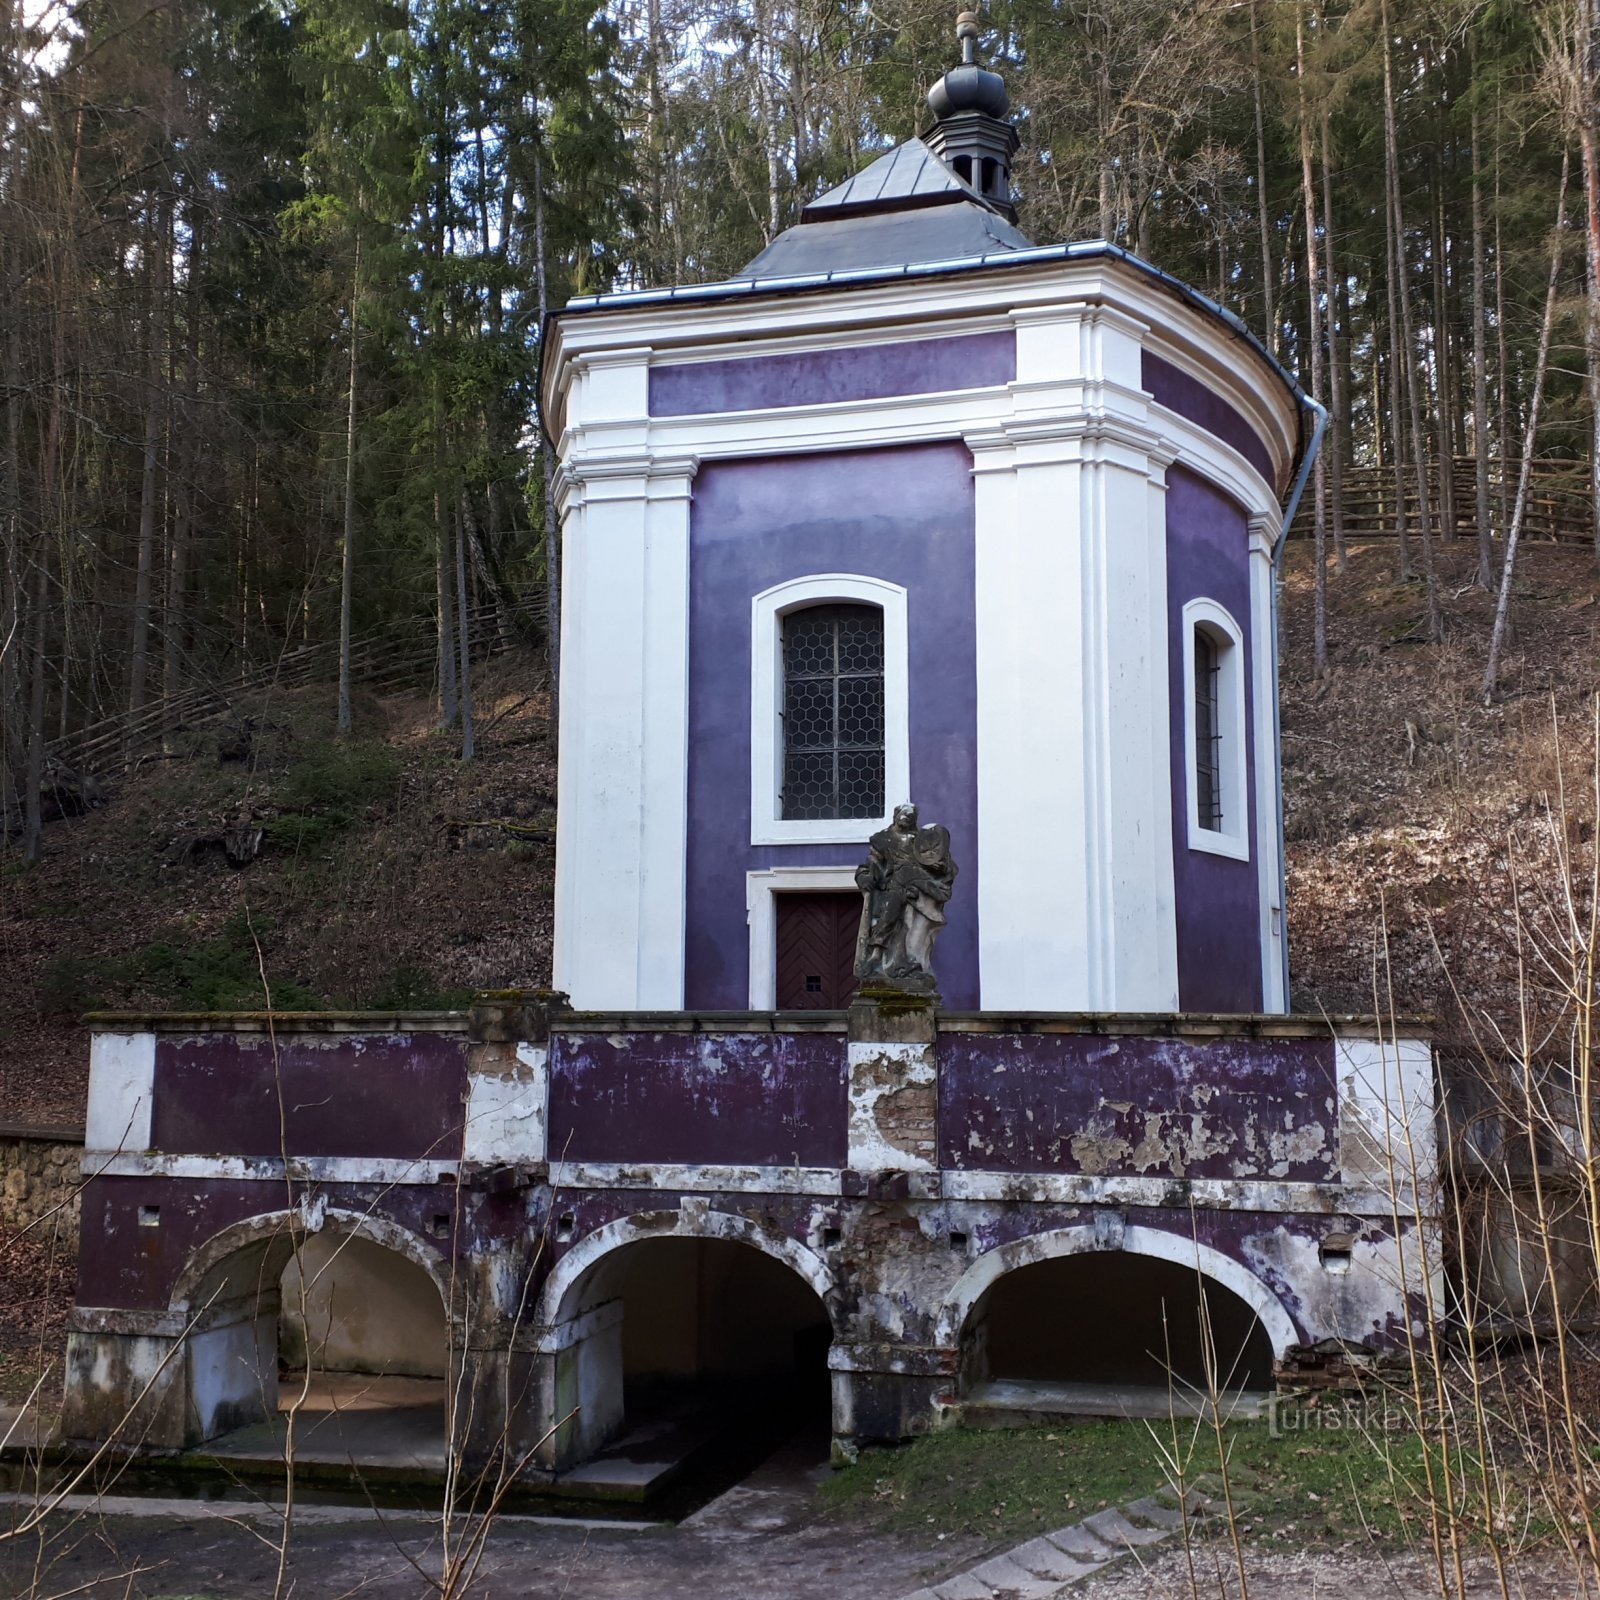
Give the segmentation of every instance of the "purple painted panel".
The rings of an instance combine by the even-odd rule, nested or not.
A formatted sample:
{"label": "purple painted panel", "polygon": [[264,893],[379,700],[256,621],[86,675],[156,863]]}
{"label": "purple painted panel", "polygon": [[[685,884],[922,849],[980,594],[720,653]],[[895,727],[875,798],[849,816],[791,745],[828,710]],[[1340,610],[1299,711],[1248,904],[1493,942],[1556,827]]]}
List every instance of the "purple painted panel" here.
{"label": "purple painted panel", "polygon": [[843,1034],[697,1034],[554,1035],[550,1063],[550,1150],[561,1160],[825,1166],[845,1165],[847,1049]]}
{"label": "purple painted panel", "polygon": [[657,417],[794,406],[831,401],[850,401],[1001,385],[1015,378],[1015,336],[1009,330],[881,345],[653,367],[649,374],[649,412]]}
{"label": "purple painted panel", "polygon": [[974,589],[974,501],[967,448],[954,441],[915,447],[708,464],[697,478],[691,521],[689,762],[685,1004],[692,1009],[741,1009],[749,1003],[745,873],[777,865],[856,865],[865,855],[866,826],[859,845],[750,847],[751,599],[782,581],[825,572],[861,574],[897,583],[908,590],[911,789],[925,821],[948,825],[960,875],[936,956],[946,1002],[958,1009],[978,1006],[976,711]]}
{"label": "purple painted panel", "polygon": [[305,1155],[455,1158],[459,1156],[467,1057],[466,1037],[436,1034],[279,1036],[275,1071],[273,1043],[263,1037],[216,1033],[189,1037],[160,1036],[157,1041],[152,1135],[154,1148],[167,1153],[219,1153],[254,1156]]}
{"label": "purple painted panel", "polygon": [[[76,1302],[82,1306],[143,1309],[167,1307],[179,1277],[199,1247],[238,1221],[285,1211],[286,1193],[284,1183],[241,1180],[101,1177],[90,1180],[83,1193]],[[322,1185],[329,1208],[394,1222],[415,1236],[422,1254],[438,1254],[448,1249],[433,1237],[435,1218],[445,1217],[468,1249],[486,1237],[509,1238],[528,1225],[523,1210],[479,1224],[488,1197],[427,1185]],[[158,1226],[140,1225],[141,1208],[157,1208]],[[296,1185],[297,1202],[309,1186]],[[261,1285],[268,1290],[278,1287],[275,1279]]]}
{"label": "purple painted panel", "polygon": [[1178,1039],[1073,1034],[987,1035],[946,1033],[939,1038],[941,1165],[992,1171],[1083,1173],[1092,1175],[1271,1179],[1316,1182],[1337,1178],[1337,1123],[1333,1041],[1225,1038],[1202,1042]]}
{"label": "purple painted panel", "polygon": [[1256,431],[1233,406],[1201,382],[1159,356],[1145,350],[1142,355],[1142,384],[1158,402],[1234,447],[1259,471],[1269,484],[1276,483],[1272,456]]}
{"label": "purple painted panel", "polygon": [[[1254,642],[1251,636],[1247,518],[1234,502],[1194,473],[1174,466],[1168,473],[1167,518],[1170,698],[1175,886],[1180,1007],[1185,1011],[1254,1012],[1262,1005],[1262,961],[1259,912],[1258,822],[1255,809],[1255,733],[1252,679]],[[1207,597],[1227,609],[1244,634],[1249,860],[1242,861],[1188,848],[1186,750],[1189,710],[1185,703],[1182,610],[1188,600]]]}

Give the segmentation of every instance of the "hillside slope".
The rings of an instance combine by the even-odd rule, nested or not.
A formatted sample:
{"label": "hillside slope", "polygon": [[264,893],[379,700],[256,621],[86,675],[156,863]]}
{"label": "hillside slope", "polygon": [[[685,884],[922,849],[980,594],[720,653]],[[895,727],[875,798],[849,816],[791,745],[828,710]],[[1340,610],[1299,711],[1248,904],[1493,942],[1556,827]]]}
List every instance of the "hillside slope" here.
{"label": "hillside slope", "polygon": [[[49,827],[44,864],[0,876],[0,1122],[80,1123],[87,1066],[80,1012],[91,1007],[260,1008],[263,968],[279,1007],[459,1005],[473,989],[549,982],[555,779],[538,661],[508,658],[480,688],[480,759],[464,766],[420,699],[366,700],[350,748],[331,738],[332,689],[273,696],[111,784],[102,810]],[[1348,572],[1330,582],[1331,675],[1319,684],[1311,671],[1311,566],[1304,546],[1291,549],[1285,586],[1283,700],[1292,965],[1297,1010],[1373,1010],[1375,948],[1386,916],[1394,1005],[1438,1015],[1446,1036],[1458,1030],[1450,977],[1478,1004],[1504,1011],[1516,978],[1515,929],[1509,915],[1508,832],[1534,838],[1557,775],[1553,709],[1567,760],[1574,845],[1592,846],[1592,697],[1600,686],[1600,585],[1584,551],[1537,546],[1527,550],[1502,698],[1486,710],[1478,695],[1492,599],[1466,586],[1471,552],[1455,545],[1441,553],[1447,636],[1441,645],[1420,643],[1421,585],[1395,583],[1392,544],[1356,548]],[[227,865],[217,837],[231,825],[265,830],[260,856],[242,870]]]}
{"label": "hillside slope", "polygon": [[[260,1009],[264,1002],[262,969],[278,1008],[460,1006],[475,988],[549,983],[555,777],[542,672],[536,658],[501,657],[478,687],[479,757],[468,765],[456,759],[457,740],[433,730],[430,706],[420,697],[358,702],[355,738],[347,747],[333,738],[333,688],[263,696],[227,723],[199,730],[177,750],[109,783],[103,808],[47,827],[45,860],[29,872],[7,864],[0,894],[0,1121],[81,1125],[88,1061],[81,1013],[91,1008]],[[227,864],[220,836],[262,830],[260,854],[242,869]]]}

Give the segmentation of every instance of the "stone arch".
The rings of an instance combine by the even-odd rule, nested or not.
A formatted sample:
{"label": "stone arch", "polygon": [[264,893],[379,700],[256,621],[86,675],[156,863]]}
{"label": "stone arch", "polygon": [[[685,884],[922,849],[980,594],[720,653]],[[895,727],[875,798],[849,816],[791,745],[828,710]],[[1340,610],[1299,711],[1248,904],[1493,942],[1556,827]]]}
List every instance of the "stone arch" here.
{"label": "stone arch", "polygon": [[832,1273],[817,1254],[785,1235],[769,1231],[736,1214],[686,1206],[678,1210],[637,1213],[605,1225],[586,1236],[560,1259],[547,1279],[540,1297],[536,1326],[545,1331],[571,1318],[573,1308],[568,1302],[592,1268],[615,1251],[642,1241],[665,1238],[717,1239],[751,1246],[793,1270],[813,1289],[834,1322],[837,1287]]}
{"label": "stone arch", "polygon": [[203,1242],[190,1255],[172,1286],[168,1312],[184,1324],[185,1441],[194,1445],[243,1425],[270,1419],[277,1410],[281,1299],[280,1282],[297,1246],[310,1238],[362,1241],[405,1261],[408,1270],[418,1269],[434,1294],[446,1328],[460,1329],[466,1287],[453,1291],[443,1263],[413,1232],[383,1216],[331,1208],[318,1198],[300,1207],[262,1213],[231,1223]]}
{"label": "stone arch", "polygon": [[1120,1242],[1112,1246],[1090,1226],[1078,1226],[1029,1235],[982,1254],[957,1281],[940,1314],[936,1342],[947,1347],[958,1346],[969,1315],[985,1292],[1007,1272],[1036,1262],[1099,1251],[1143,1255],[1191,1268],[1232,1292],[1256,1314],[1271,1344],[1274,1356],[1279,1359],[1300,1339],[1291,1315],[1262,1280],[1239,1263],[1211,1247],[1161,1229],[1132,1225],[1125,1227]]}
{"label": "stone arch", "polygon": [[[743,1217],[690,1202],[680,1209],[636,1213],[604,1225],[582,1239],[557,1262],[539,1296],[535,1322],[543,1413],[549,1431],[538,1450],[542,1464],[560,1471],[591,1456],[623,1430],[628,1414],[626,1395],[635,1358],[646,1348],[668,1362],[656,1373],[672,1382],[703,1382],[709,1370],[749,1383],[743,1366],[705,1367],[703,1308],[693,1312],[694,1330],[682,1344],[683,1329],[640,1347],[627,1336],[628,1310],[636,1291],[662,1311],[673,1303],[650,1300],[661,1289],[659,1245],[709,1267],[711,1257],[760,1257],[737,1269],[751,1287],[766,1282],[755,1300],[795,1335],[790,1358],[799,1361],[805,1329],[821,1338],[823,1348],[837,1333],[837,1287],[827,1265],[806,1246]],[[780,1347],[746,1332],[759,1329],[762,1312],[747,1304],[742,1315],[713,1325],[765,1361]],[[793,1322],[800,1300],[808,1303],[807,1322]],[[734,1346],[723,1343],[721,1362],[734,1356]],[[825,1366],[817,1369],[826,1387],[829,1381]],[[822,1352],[813,1344],[811,1360]]]}
{"label": "stone arch", "polygon": [[318,1233],[361,1238],[401,1255],[423,1270],[439,1293],[447,1317],[460,1318],[467,1275],[458,1273],[453,1284],[441,1257],[427,1248],[413,1231],[377,1214],[314,1206],[258,1214],[228,1225],[204,1241],[190,1256],[175,1281],[168,1301],[171,1310],[190,1314],[203,1313],[209,1300],[224,1300],[270,1286],[275,1287],[294,1250],[295,1239]]}

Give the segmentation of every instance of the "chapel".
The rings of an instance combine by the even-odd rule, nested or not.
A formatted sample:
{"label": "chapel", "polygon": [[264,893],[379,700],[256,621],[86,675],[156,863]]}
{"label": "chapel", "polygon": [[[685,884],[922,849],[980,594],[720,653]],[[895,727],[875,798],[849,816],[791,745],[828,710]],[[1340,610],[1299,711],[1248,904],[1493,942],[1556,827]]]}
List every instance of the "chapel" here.
{"label": "chapel", "polygon": [[907,800],[949,831],[962,876],[938,950],[944,1004],[966,1010],[1272,1013],[1287,1009],[1273,587],[1288,505],[1303,479],[1321,414],[1237,317],[1111,243],[1035,246],[1016,228],[1011,167],[1018,141],[1001,78],[973,61],[976,20],[962,16],[963,59],[929,93],[930,127],[821,196],[730,281],[574,300],[550,322],[543,409],[558,445],[566,551],[555,982],[580,1008],[831,1009],[849,1001],[859,907],[853,874],[867,840]]}

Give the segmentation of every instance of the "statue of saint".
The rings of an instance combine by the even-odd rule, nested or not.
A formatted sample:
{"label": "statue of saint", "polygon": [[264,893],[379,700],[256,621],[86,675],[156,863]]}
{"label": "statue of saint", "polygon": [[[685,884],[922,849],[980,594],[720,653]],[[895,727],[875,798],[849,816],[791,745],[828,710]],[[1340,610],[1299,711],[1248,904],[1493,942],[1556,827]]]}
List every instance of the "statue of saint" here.
{"label": "statue of saint", "polygon": [[947,920],[945,910],[958,869],[951,858],[949,830],[939,825],[918,826],[916,806],[907,803],[896,808],[891,826],[872,835],[868,858],[854,874],[864,899],[855,970],[859,983],[880,984],[920,993],[936,992],[932,963],[933,943]]}

